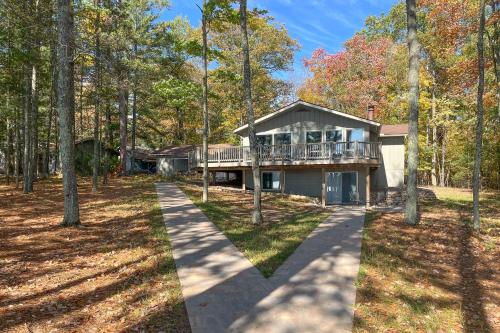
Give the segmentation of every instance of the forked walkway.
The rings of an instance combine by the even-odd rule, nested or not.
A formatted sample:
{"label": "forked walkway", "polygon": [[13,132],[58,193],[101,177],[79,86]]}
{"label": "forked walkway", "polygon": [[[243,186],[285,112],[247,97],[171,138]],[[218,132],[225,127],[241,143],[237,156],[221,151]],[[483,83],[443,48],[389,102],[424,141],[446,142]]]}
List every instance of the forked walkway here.
{"label": "forked walkway", "polygon": [[205,332],[215,333],[220,332],[345,332],[351,331],[355,296],[354,282],[358,274],[361,242],[361,234],[364,221],[364,209],[355,207],[338,208],[331,216],[317,227],[275,273],[267,280],[223,234],[174,184],[163,183],[156,186],[163,215],[167,228],[192,330],[194,333]]}

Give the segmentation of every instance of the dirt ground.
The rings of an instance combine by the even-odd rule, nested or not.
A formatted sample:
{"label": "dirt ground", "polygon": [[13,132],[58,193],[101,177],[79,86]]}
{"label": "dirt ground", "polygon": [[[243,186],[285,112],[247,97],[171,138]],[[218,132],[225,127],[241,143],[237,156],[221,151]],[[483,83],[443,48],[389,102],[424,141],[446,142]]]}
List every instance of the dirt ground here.
{"label": "dirt ground", "polygon": [[63,228],[58,225],[62,221],[63,198],[60,178],[37,182],[34,193],[26,194],[0,183],[0,332],[15,332],[190,332],[189,325],[175,269],[151,177],[129,177],[111,180],[111,185],[92,195],[89,179],[79,179],[79,196],[82,228]]}
{"label": "dirt ground", "polygon": [[439,200],[435,202],[422,202],[421,207],[422,214],[420,226],[414,227],[404,225],[402,213],[382,214],[378,213],[372,214],[365,228],[355,316],[355,332],[383,332],[500,332],[500,198],[498,192],[485,193],[481,202],[482,230],[479,234],[473,233],[467,225],[471,221],[471,194],[463,190],[435,189]]}

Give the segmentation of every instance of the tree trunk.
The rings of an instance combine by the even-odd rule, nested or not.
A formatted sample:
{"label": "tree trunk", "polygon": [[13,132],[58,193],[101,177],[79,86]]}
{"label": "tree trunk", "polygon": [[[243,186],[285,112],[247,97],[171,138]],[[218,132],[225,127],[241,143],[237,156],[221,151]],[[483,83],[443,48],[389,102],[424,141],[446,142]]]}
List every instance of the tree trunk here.
{"label": "tree trunk", "polygon": [[[32,70],[32,74],[31,87],[32,91],[31,95],[32,99],[31,104],[32,112],[31,110],[32,122],[31,136],[32,150],[32,154],[31,158],[32,160],[30,173],[30,177],[32,182],[37,178],[39,162],[38,164],[38,104],[39,100],[38,95],[38,72],[37,65],[33,65]],[[38,51],[35,52],[38,53]]]}
{"label": "tree trunk", "polygon": [[72,8],[72,0],[57,0],[57,32],[58,36],[57,51],[57,69],[58,73],[57,88],[57,109],[59,117],[59,141],[61,156],[63,178],[64,200],[64,217],[61,224],[64,226],[76,226],[80,225],[76,172],[75,173],[74,144],[74,102],[71,100],[74,99],[73,69],[74,45],[74,26]]}
{"label": "tree trunk", "polygon": [[[445,187],[445,172],[446,162],[447,142],[447,137],[446,132],[444,129],[442,134],[441,149],[441,153],[440,182],[440,186]],[[448,115],[446,115],[446,123],[448,123]]]}
{"label": "tree trunk", "polygon": [[[131,168],[132,175],[135,171],[135,159],[136,139],[137,105],[137,68],[134,69],[132,100],[132,117],[131,140],[131,160],[130,162]],[[134,60],[137,60],[137,44],[134,40],[133,51],[134,49]]]}
{"label": "tree trunk", "polygon": [[[11,166],[11,159],[12,151],[11,147],[12,143],[12,134],[11,123],[9,118],[7,115],[6,122],[6,137],[5,162],[4,169],[6,177],[6,182],[8,186],[10,183],[10,178],[11,172],[10,174]],[[7,111],[10,112],[9,107],[8,98],[10,97],[7,97]]]}
{"label": "tree trunk", "polygon": [[127,94],[126,89],[123,82],[124,80],[123,76],[120,76],[118,101],[119,107],[119,114],[120,146],[120,157],[121,175],[126,175],[127,173],[126,164],[127,166],[127,151],[126,153],[127,145],[127,119],[128,115],[127,106]]}
{"label": "tree trunk", "polygon": [[477,48],[478,52],[478,66],[479,76],[478,83],[477,106],[476,140],[476,145],[475,160],[473,174],[473,226],[476,231],[479,231],[480,227],[479,196],[481,180],[480,170],[481,168],[481,158],[483,129],[483,99],[485,78],[484,69],[484,41],[485,19],[485,0],[480,0],[479,25]]}
{"label": "tree trunk", "polygon": [[208,202],[209,177],[208,164],[208,125],[209,127],[208,118],[208,48],[207,35],[206,0],[204,0],[203,4],[202,17],[202,32],[203,44],[202,48],[203,68],[203,94],[202,98],[203,108],[203,136],[202,140],[203,148],[202,146],[203,162],[203,187],[202,200],[204,203]]}
{"label": "tree trunk", "polygon": [[252,163],[252,167],[254,187],[254,209],[252,217],[252,222],[257,225],[262,224],[261,201],[261,185],[259,159],[258,150],[257,139],[254,121],[254,114],[252,101],[251,80],[251,74],[249,48],[247,26],[247,15],[246,11],[247,7],[247,0],[240,0],[240,7],[239,11],[240,17],[240,25],[242,37],[243,61],[244,98],[247,110],[248,128],[250,143],[250,152]]}
{"label": "tree trunk", "polygon": [[431,93],[432,97],[431,103],[432,135],[432,151],[431,174],[431,182],[433,186],[437,185],[437,136],[436,113],[436,96],[435,92],[436,86],[436,82],[433,74],[433,84]]}
{"label": "tree trunk", "polygon": [[17,190],[19,187],[20,180],[19,179],[19,173],[21,154],[20,136],[19,129],[19,112],[16,106],[15,113],[14,131],[15,141],[15,146],[14,167],[14,171],[15,185]]}
{"label": "tree trunk", "polygon": [[408,37],[409,61],[409,115],[408,157],[408,172],[407,199],[405,213],[405,222],[411,225],[415,225],[419,222],[418,209],[417,180],[418,154],[418,117],[419,107],[418,103],[419,97],[419,45],[417,39],[417,28],[416,5],[415,0],[406,0],[407,23]]}
{"label": "tree trunk", "polygon": [[98,180],[100,161],[100,154],[101,144],[99,135],[100,123],[99,125],[100,113],[101,78],[100,59],[101,55],[100,44],[100,4],[99,0],[95,0],[95,5],[97,8],[97,13],[95,23],[95,57],[94,61],[95,73],[95,99],[94,122],[94,126],[93,137],[94,141],[93,154],[92,186],[92,192],[97,192],[98,188]]}
{"label": "tree trunk", "polygon": [[23,168],[23,193],[29,193],[33,191],[32,170],[32,137],[31,133],[32,129],[31,104],[31,80],[32,78],[31,73],[27,73],[26,78],[26,92],[24,104],[24,145]]}
{"label": "tree trunk", "polygon": [[50,105],[49,107],[46,126],[47,130],[45,143],[45,147],[43,156],[42,177],[44,178],[48,178],[50,171],[49,172],[50,150],[50,144],[52,124],[52,118],[54,101],[54,97],[52,93],[51,92],[50,101]]}
{"label": "tree trunk", "polygon": [[104,152],[103,175],[103,185],[109,185],[109,165],[110,157],[109,150],[111,146],[111,106],[108,100],[106,105],[105,118],[105,123],[104,146],[105,152]]}

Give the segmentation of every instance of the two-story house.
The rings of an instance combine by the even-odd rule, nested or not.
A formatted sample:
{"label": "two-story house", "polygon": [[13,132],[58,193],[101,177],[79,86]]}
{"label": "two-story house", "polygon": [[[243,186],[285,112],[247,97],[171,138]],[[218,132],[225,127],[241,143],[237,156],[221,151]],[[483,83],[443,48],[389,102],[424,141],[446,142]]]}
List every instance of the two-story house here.
{"label": "two-story house", "polygon": [[[371,191],[384,191],[392,187],[401,187],[404,182],[404,161],[405,157],[404,140],[408,129],[407,125],[383,125],[372,120],[372,115],[368,114],[367,119],[347,114],[299,100],[270,114],[255,120],[255,124],[259,146],[258,150],[261,168],[261,183],[263,191],[274,191],[283,193],[303,195],[321,198],[323,205],[353,203],[365,203],[369,205]],[[241,137],[241,145],[237,146],[209,149],[208,165],[214,179],[238,184],[245,189],[253,189],[248,130],[248,124],[233,131]],[[201,147],[189,154],[190,167],[199,170],[203,164]]]}

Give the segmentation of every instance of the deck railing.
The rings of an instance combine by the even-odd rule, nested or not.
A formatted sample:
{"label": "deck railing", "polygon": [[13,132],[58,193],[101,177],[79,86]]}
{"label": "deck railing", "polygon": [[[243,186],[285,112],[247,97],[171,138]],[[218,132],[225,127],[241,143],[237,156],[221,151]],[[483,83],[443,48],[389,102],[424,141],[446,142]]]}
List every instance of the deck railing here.
{"label": "deck railing", "polygon": [[[284,162],[303,161],[316,161],[323,163],[328,160],[334,163],[339,160],[371,160],[378,160],[380,156],[380,142],[356,142],[335,142],[304,144],[264,145],[258,147],[259,160],[263,162],[280,164]],[[208,150],[208,161],[209,165],[213,163],[251,163],[250,147],[245,146],[239,147],[213,148]],[[189,162],[192,167],[201,166],[203,162],[203,157],[202,150],[199,146],[197,149],[189,153]]]}

